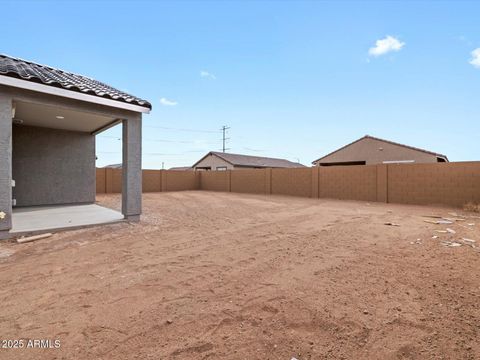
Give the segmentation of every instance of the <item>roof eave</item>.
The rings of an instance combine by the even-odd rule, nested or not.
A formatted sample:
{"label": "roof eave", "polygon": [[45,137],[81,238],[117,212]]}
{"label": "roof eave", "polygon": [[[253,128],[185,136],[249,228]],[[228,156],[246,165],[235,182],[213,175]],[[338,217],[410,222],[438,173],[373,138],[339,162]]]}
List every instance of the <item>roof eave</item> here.
{"label": "roof eave", "polygon": [[192,168],[196,167],[198,164],[209,156],[214,155],[212,156],[216,156],[224,161],[225,161],[231,165],[235,166],[234,164],[220,156],[215,152],[214,151],[210,151],[199,160],[192,165]]}
{"label": "roof eave", "polygon": [[77,100],[103,105],[135,112],[149,114],[151,109],[150,108],[125,102],[109,99],[101,97],[55,87],[37,83],[4,75],[0,75],[0,85],[4,85],[23,89],[42,93],[51,95],[64,97]]}

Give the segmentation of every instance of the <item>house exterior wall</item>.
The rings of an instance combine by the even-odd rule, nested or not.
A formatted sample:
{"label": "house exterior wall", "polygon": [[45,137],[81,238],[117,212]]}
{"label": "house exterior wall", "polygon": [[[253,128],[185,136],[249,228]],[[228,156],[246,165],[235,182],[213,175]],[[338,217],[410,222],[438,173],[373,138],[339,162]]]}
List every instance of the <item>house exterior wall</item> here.
{"label": "house exterior wall", "polygon": [[12,225],[12,204],[11,200],[12,196],[11,188],[12,170],[11,166],[12,156],[12,101],[11,97],[4,95],[0,92],[0,212],[5,213],[4,217],[0,218],[0,239],[7,237],[7,234]]}
{"label": "house exterior wall", "polygon": [[51,205],[60,204],[91,203],[95,202],[95,136],[86,133],[35,127],[13,125],[13,159],[12,163],[13,179],[15,180],[14,197],[17,201],[17,206]]}
{"label": "house exterior wall", "polygon": [[437,163],[437,158],[435,155],[382,141],[370,138],[365,138],[342,149],[314,163],[317,166],[321,164],[336,163],[358,161],[365,161],[366,165],[375,164],[381,164],[385,161],[403,161],[414,160],[415,163]]}
{"label": "house exterior wall", "polygon": [[235,169],[233,165],[218,157],[214,155],[210,154],[202,160],[197,164],[195,166],[195,170],[197,170],[200,168],[210,167],[212,171],[217,170],[217,167],[226,167],[228,171],[229,170]]}
{"label": "house exterior wall", "polygon": [[122,212],[125,218],[130,221],[139,221],[142,208],[142,171],[141,167],[142,157],[142,115],[139,113],[122,120],[122,126],[122,205]]}

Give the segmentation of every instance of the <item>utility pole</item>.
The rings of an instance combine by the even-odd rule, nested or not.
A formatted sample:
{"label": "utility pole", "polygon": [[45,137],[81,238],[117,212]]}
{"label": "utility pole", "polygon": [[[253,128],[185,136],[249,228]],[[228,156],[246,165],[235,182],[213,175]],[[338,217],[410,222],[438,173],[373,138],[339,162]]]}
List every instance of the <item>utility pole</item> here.
{"label": "utility pole", "polygon": [[222,150],[224,154],[227,151],[225,150],[230,150],[226,148],[226,140],[229,140],[229,138],[226,138],[226,130],[230,129],[231,128],[224,125],[221,129],[221,130],[223,133],[223,145]]}

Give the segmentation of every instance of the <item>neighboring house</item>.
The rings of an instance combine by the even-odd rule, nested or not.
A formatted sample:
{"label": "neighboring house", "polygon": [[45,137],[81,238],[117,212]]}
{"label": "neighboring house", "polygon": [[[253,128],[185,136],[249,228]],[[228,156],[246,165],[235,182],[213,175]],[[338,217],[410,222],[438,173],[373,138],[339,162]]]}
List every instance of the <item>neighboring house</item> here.
{"label": "neighboring house", "polygon": [[177,171],[193,171],[193,168],[191,167],[173,167],[168,170]]}
{"label": "neighboring house", "polygon": [[293,168],[306,167],[299,163],[293,162],[283,159],[263,157],[217,152],[209,152],[191,167],[197,171],[213,170],[220,171],[239,169],[247,169],[270,168]]}
{"label": "neighboring house", "polygon": [[448,158],[445,155],[390,141],[367,135],[359,139],[312,162],[316,166],[353,165],[383,164],[394,163],[425,163],[448,162]]}
{"label": "neighboring house", "polygon": [[121,163],[119,164],[113,164],[104,166],[104,168],[118,169],[122,169],[122,165]]}
{"label": "neighboring house", "polygon": [[[38,206],[91,204],[95,207],[95,135],[120,123],[123,127],[123,162],[125,170],[122,176],[122,212],[125,219],[138,220],[141,212],[142,177],[141,170],[141,135],[142,113],[149,113],[152,107],[149,102],[115,89],[103,83],[87,77],[5,55],[0,55],[0,213],[0,238],[10,237],[20,223],[20,218],[12,222],[14,204],[20,207]],[[28,213],[22,208],[22,219],[28,220],[35,212]],[[61,216],[49,216],[49,221],[55,220]],[[94,214],[90,219],[96,221]]]}

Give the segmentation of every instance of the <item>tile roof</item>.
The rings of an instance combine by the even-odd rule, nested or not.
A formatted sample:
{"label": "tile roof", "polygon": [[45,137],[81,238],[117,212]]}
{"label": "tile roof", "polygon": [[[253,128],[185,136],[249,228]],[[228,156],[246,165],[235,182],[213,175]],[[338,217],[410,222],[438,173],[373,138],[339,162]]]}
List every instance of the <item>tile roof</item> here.
{"label": "tile roof", "polygon": [[299,163],[289,161],[285,159],[271,158],[237,154],[218,152],[210,152],[192,166],[193,167],[205,158],[210,155],[215,155],[221,158],[231,164],[235,166],[242,167],[251,167],[274,168],[293,168],[306,167]]}
{"label": "tile roof", "polygon": [[334,151],[329,153],[318,159],[313,161],[312,164],[314,164],[319,161],[339,151],[343,150],[343,149],[360,141],[366,139],[371,139],[391,144],[407,148],[421,152],[444,158],[448,161],[448,160],[447,156],[439,153],[433,152],[419,148],[387,140],[372,136],[368,135],[366,135]]}
{"label": "tile roof", "polygon": [[151,104],[147,101],[118,90],[108,85],[93,79],[80,75],[68,72],[32,62],[0,54],[0,75],[2,75],[64,89],[114,100],[152,109]]}

